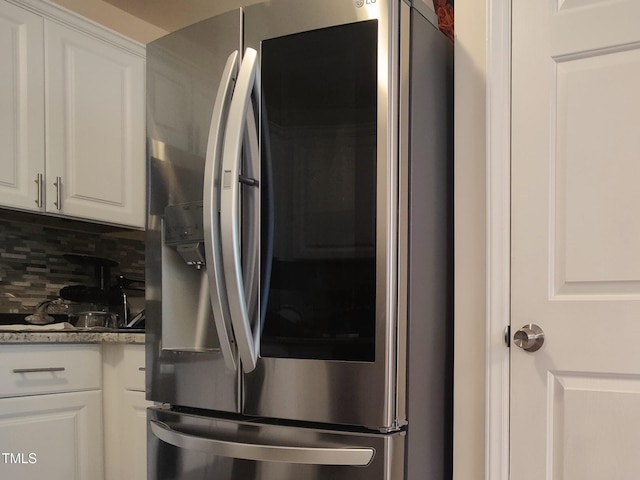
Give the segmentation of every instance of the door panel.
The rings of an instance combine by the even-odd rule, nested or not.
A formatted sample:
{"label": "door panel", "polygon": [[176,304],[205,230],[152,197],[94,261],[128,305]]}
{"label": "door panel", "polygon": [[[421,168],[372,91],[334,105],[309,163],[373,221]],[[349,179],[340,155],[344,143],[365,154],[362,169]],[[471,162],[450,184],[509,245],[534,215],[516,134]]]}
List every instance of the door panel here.
{"label": "door panel", "polygon": [[46,79],[46,124],[47,128],[46,147],[48,191],[58,193],[48,195],[46,201],[47,211],[107,222],[144,227],[144,169],[140,166],[145,153],[144,136],[144,59],[126,51],[113,48],[104,42],[47,20],[45,24],[46,57],[45,68]]}
{"label": "door panel", "polygon": [[634,134],[640,123],[640,97],[633,94],[640,79],[640,49],[635,49],[558,59],[556,70],[557,101],[556,105],[555,188],[552,197],[555,203],[555,256],[552,260],[555,282],[554,295],[588,294],[593,295],[640,293],[640,255],[633,254],[640,242],[640,219],[629,207],[637,204],[640,199],[637,153],[640,149],[640,136]]}
{"label": "door panel", "polygon": [[375,269],[376,151],[376,69],[377,21],[368,21],[318,30],[264,41],[262,45],[262,75],[266,118],[269,125],[270,161],[273,183],[271,191],[274,207],[274,252],[262,250],[262,263],[271,262],[270,286],[261,344],[262,357],[306,358],[332,360],[375,361],[375,327],[376,273]]}
{"label": "door panel", "polygon": [[[148,264],[146,309],[149,317],[156,319],[147,326],[147,392],[149,400],[204,409],[235,412],[239,410],[237,373],[226,368],[207,295],[206,269],[193,263],[203,259],[203,191],[205,171],[205,150],[218,89],[229,55],[239,49],[241,14],[238,10],[201,22],[152,42],[147,47],[149,174],[149,212],[146,242]],[[173,108],[178,104],[182,107],[178,111]]]}
{"label": "door panel", "polygon": [[44,176],[44,60],[43,19],[37,15],[7,2],[0,4],[0,62],[3,66],[0,81],[2,85],[0,93],[0,143],[3,149],[3,157],[0,163],[0,205],[40,211],[44,205],[37,179],[39,174]]}
{"label": "door panel", "polygon": [[[383,0],[368,4],[335,0],[314,6],[288,0],[249,6],[244,12],[245,46],[259,51],[263,83],[263,120],[268,119],[270,134],[270,165],[273,174],[274,210],[274,253],[262,252],[262,262],[272,260],[270,296],[260,309],[266,309],[261,356],[255,371],[246,375],[243,414],[281,418],[391,428],[397,416],[396,399],[397,266],[398,178],[396,114],[397,73],[398,17],[402,2]],[[284,398],[285,385],[304,395],[304,401]],[[344,408],[345,397],[353,400],[353,408]],[[263,160],[262,185],[266,176]]]}
{"label": "door panel", "polygon": [[632,341],[640,332],[640,221],[634,211],[640,200],[638,163],[640,110],[637,88],[640,77],[640,33],[631,20],[640,14],[639,1],[600,2],[572,0],[552,2],[513,1],[512,237],[512,333],[527,323],[537,323],[545,333],[545,344],[535,353],[511,346],[511,474],[513,480],[636,478],[640,462],[630,448],[640,442],[640,353]]}
{"label": "door panel", "polygon": [[583,372],[550,372],[548,383],[549,403],[550,409],[548,423],[551,450],[548,461],[552,478],[565,479],[602,479],[606,478],[627,479],[636,478],[640,463],[640,459],[636,453],[640,440],[640,381],[637,375],[616,375],[608,373]]}
{"label": "door panel", "polygon": [[[215,478],[219,480],[367,480],[371,479],[394,480],[403,478],[405,432],[400,432],[388,435],[345,432],[265,424],[257,422],[238,422],[226,419],[181,414],[152,407],[148,412],[148,478],[154,480]],[[267,457],[271,460],[248,460],[254,457]]]}
{"label": "door panel", "polygon": [[2,478],[17,480],[29,480],[38,478],[56,480],[102,480],[104,476],[102,401],[102,392],[98,390],[44,395],[35,395],[0,399],[0,447],[3,453],[1,466]]}

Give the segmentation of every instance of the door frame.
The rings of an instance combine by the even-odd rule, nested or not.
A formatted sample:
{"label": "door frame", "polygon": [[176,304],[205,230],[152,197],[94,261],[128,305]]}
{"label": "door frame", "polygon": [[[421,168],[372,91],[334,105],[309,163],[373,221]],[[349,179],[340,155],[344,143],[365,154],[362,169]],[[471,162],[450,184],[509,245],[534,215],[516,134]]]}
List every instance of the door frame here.
{"label": "door frame", "polygon": [[511,0],[487,0],[486,105],[486,147],[487,215],[486,219],[487,249],[486,255],[487,283],[485,358],[485,386],[486,400],[485,423],[485,479],[508,480],[510,476],[510,439],[509,435],[510,407],[510,351],[505,342],[507,338],[505,331],[510,325],[510,303],[511,209]]}

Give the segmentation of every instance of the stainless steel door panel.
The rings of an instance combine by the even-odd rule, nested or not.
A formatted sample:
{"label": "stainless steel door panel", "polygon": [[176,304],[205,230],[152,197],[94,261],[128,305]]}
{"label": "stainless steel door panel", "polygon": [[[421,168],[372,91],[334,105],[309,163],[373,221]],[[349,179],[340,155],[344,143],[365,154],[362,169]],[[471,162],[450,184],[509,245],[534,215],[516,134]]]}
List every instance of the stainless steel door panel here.
{"label": "stainless steel door panel", "polygon": [[395,480],[403,477],[404,449],[405,432],[386,435],[346,432],[244,422],[182,414],[152,407],[148,412],[149,423],[148,434],[148,478],[153,480],[214,478],[218,480]]}
{"label": "stainless steel door panel", "polygon": [[394,405],[384,394],[390,387],[382,383],[381,374],[375,364],[323,361],[299,359],[261,358],[255,371],[246,376],[243,412],[248,414],[274,418],[283,418],[304,421],[317,421],[326,422],[329,418],[333,424],[360,425],[376,429],[382,429],[393,426],[392,414]]}
{"label": "stainless steel door panel", "polygon": [[[245,7],[245,47],[253,48],[259,51],[260,42],[265,39],[298,33],[338,25],[373,19],[380,19],[386,28],[389,22],[394,20],[397,13],[390,10],[399,9],[398,2],[394,0],[378,0],[368,3],[349,0],[327,0],[323,2],[304,3],[293,0],[279,0],[275,2],[263,2]],[[382,39],[383,43],[388,38],[386,30]],[[386,53],[386,44],[382,53]],[[361,2],[361,6],[356,5]]]}
{"label": "stainless steel door panel", "polygon": [[[245,46],[260,51],[263,41],[307,31],[369,20],[377,20],[377,91],[375,180],[376,184],[375,239],[375,353],[373,361],[312,360],[289,358],[260,357],[255,371],[245,375],[243,414],[300,420],[358,425],[382,429],[394,429],[405,422],[405,418],[398,418],[397,379],[406,373],[398,370],[405,365],[397,361],[397,344],[398,320],[397,289],[398,161],[397,106],[399,74],[399,26],[400,8],[409,8],[397,0],[378,0],[374,2],[355,2],[348,0],[329,0],[318,3],[301,2],[297,0],[280,0],[276,2],[266,2],[246,7],[244,12]],[[270,93],[263,89],[265,97]]]}
{"label": "stainless steel door panel", "polygon": [[170,206],[177,219],[188,218],[189,230],[199,231],[202,238],[202,211],[205,159],[214,105],[227,60],[232,52],[240,50],[241,24],[241,11],[237,10],[196,24],[152,42],[147,46],[147,112],[149,190],[147,235],[146,240],[147,270],[147,397],[154,401],[201,408],[237,412],[239,408],[238,395],[238,374],[226,368],[211,309],[203,292],[205,274],[185,258],[176,245],[184,231],[167,229]]}

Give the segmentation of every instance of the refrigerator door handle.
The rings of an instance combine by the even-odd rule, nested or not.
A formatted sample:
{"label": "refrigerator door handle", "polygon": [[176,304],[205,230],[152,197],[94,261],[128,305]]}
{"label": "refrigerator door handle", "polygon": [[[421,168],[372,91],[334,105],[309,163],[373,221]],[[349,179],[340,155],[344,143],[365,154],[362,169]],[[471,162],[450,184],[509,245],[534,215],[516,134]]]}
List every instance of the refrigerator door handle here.
{"label": "refrigerator door handle", "polygon": [[375,454],[375,449],[368,447],[301,447],[247,443],[201,437],[176,430],[161,422],[150,420],[150,427],[153,434],[159,439],[166,443],[182,449],[199,451],[223,457],[256,461],[263,461],[319,465],[366,466],[371,462]]}
{"label": "refrigerator door handle", "polygon": [[231,319],[240,358],[245,372],[250,372],[256,368],[259,348],[260,323],[257,319],[252,330],[245,295],[242,273],[240,246],[239,217],[240,206],[239,201],[240,166],[245,127],[247,122],[247,111],[251,106],[251,94],[254,90],[257,98],[256,105],[260,105],[257,53],[255,49],[247,48],[244,54],[232,100],[224,140],[222,163],[221,208],[220,214],[222,245],[224,268]]}
{"label": "refrigerator door handle", "polygon": [[242,274],[245,298],[247,303],[248,318],[256,319],[259,312],[258,290],[260,283],[260,231],[261,227],[260,204],[260,197],[263,186],[261,182],[260,163],[260,152],[258,124],[258,113],[252,108],[247,108],[247,114],[245,136],[243,146],[243,153],[244,161],[242,167],[242,172],[239,176],[239,183],[245,185],[241,194],[242,224],[242,263],[243,267]]}
{"label": "refrigerator door handle", "polygon": [[203,273],[202,280],[203,284],[208,281],[209,299],[212,308],[215,325],[226,367],[233,371],[237,370],[237,355],[233,345],[231,318],[223,272],[223,266],[220,235],[220,217],[221,156],[222,145],[231,98],[237,73],[239,52],[237,50],[229,55],[221,78],[213,110],[206,153],[203,195],[203,223],[206,266],[206,277]]}

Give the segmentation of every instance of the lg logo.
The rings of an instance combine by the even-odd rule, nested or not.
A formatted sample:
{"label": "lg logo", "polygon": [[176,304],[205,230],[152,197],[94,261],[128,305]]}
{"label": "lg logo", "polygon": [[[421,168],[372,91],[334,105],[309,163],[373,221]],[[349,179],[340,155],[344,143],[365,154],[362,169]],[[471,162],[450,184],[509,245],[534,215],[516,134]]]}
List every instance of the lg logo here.
{"label": "lg logo", "polygon": [[359,8],[366,4],[374,4],[378,1],[376,0],[354,0],[354,3],[357,8]]}

